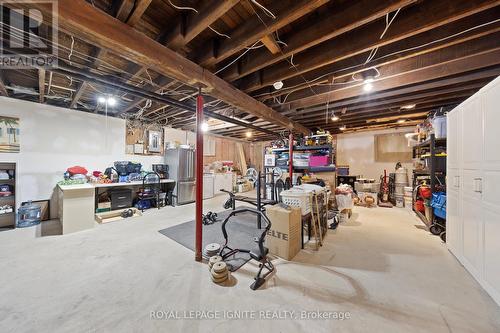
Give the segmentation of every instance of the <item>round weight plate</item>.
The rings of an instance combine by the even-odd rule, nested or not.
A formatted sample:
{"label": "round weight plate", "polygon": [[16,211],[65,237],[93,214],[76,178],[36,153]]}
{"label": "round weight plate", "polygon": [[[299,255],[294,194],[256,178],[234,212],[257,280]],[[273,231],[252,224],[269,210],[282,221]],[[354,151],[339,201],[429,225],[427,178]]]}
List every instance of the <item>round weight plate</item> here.
{"label": "round weight plate", "polygon": [[228,271],[225,271],[221,273],[217,273],[212,270],[211,273],[212,277],[215,279],[219,279],[228,275]]}
{"label": "round weight plate", "polygon": [[218,252],[220,249],[220,244],[216,243],[209,243],[205,248],[205,252],[209,253]]}
{"label": "round weight plate", "polygon": [[213,256],[209,258],[209,264],[213,265],[213,264],[217,262],[220,262],[224,259],[220,256],[216,255],[217,256]]}
{"label": "round weight plate", "polygon": [[217,273],[221,273],[225,271],[227,271],[227,267],[226,263],[221,261],[222,262],[217,262],[213,264],[212,269],[214,271]]}
{"label": "round weight plate", "polygon": [[212,276],[212,281],[216,283],[221,283],[227,280],[228,279],[228,275],[225,276],[221,278],[217,279],[213,277]]}

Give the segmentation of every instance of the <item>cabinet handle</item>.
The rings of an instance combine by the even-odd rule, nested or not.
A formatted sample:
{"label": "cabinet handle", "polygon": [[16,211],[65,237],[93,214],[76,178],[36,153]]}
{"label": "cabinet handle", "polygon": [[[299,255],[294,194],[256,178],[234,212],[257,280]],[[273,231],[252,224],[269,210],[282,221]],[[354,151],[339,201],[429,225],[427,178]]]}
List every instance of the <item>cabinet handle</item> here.
{"label": "cabinet handle", "polygon": [[474,192],[478,193],[482,193],[482,178],[474,178]]}

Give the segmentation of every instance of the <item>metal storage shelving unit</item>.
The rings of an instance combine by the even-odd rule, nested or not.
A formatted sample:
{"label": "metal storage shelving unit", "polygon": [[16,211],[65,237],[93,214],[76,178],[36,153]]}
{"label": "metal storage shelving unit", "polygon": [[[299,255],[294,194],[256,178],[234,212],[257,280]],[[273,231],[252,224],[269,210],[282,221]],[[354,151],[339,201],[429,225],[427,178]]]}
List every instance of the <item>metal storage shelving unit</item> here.
{"label": "metal storage shelving unit", "polygon": [[[429,153],[430,156],[428,168],[424,170],[413,170],[412,185],[414,190],[419,185],[419,181],[423,178],[427,179],[433,193],[436,192],[436,187],[439,183],[443,185],[443,188],[446,184],[446,166],[440,170],[437,167],[437,158],[447,158],[445,157],[440,157],[436,156],[436,151],[439,149],[446,151],[446,138],[442,139],[436,139],[434,134],[431,134],[429,139],[413,147],[413,158],[419,158],[425,153]],[[420,219],[428,226],[432,225],[432,221],[428,221],[424,214],[415,210],[415,194],[412,201],[413,210]]]}

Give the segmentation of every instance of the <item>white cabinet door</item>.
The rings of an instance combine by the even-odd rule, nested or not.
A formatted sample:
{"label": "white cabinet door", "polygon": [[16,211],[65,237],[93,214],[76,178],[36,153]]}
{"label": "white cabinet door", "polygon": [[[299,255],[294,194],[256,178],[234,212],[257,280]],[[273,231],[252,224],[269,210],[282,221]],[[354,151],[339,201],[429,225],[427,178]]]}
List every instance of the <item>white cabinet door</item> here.
{"label": "white cabinet door", "polygon": [[485,209],[484,212],[484,279],[488,285],[490,294],[498,302],[500,302],[500,262],[499,258],[500,250],[500,211],[493,211],[489,209]]}
{"label": "white cabinet door", "polygon": [[484,126],[484,151],[483,170],[493,170],[500,171],[500,111],[499,107],[500,103],[500,80],[496,80],[491,84],[487,86],[485,90],[480,92],[482,95]]}
{"label": "white cabinet door", "polygon": [[454,169],[458,169],[460,166],[461,156],[461,112],[462,110],[461,106],[459,106],[456,108],[447,115],[447,164],[448,168]]}
{"label": "white cabinet door", "polygon": [[482,105],[480,95],[482,94],[476,94],[464,102],[461,107],[461,116],[462,130],[461,136],[463,137],[462,144],[462,151],[461,155],[463,162],[463,169],[480,169],[483,156],[483,118]]}
{"label": "white cabinet door", "polygon": [[461,200],[462,204],[461,209],[463,220],[463,251],[464,265],[477,279],[481,279],[483,270],[482,268],[483,260],[483,221],[481,201],[468,196],[462,195]]}
{"label": "white cabinet door", "polygon": [[214,177],[210,175],[211,176],[204,176],[203,179],[203,199],[208,199],[213,197],[214,195]]}
{"label": "white cabinet door", "polygon": [[462,237],[463,227],[461,214],[459,192],[455,191],[449,191],[447,194],[447,209],[446,232],[446,242],[449,249],[457,258],[461,258],[463,254]]}

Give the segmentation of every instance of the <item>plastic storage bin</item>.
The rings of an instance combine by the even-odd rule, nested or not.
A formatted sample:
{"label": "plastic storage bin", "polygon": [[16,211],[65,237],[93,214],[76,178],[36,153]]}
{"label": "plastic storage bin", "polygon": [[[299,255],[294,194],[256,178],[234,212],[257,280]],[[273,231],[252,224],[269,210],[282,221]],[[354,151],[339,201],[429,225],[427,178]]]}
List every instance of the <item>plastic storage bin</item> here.
{"label": "plastic storage bin", "polygon": [[328,156],[322,155],[324,156],[318,155],[311,155],[309,159],[309,166],[313,167],[320,166],[324,166],[328,165]]}
{"label": "plastic storage bin", "polygon": [[447,127],[446,116],[437,116],[439,117],[435,117],[432,121],[432,125],[434,130],[435,136],[437,139],[446,138],[447,136]]}
{"label": "plastic storage bin", "polygon": [[18,216],[17,227],[20,228],[28,227],[40,224],[41,220],[41,205],[33,204],[32,201],[28,201],[26,204],[21,206],[18,210]]}

